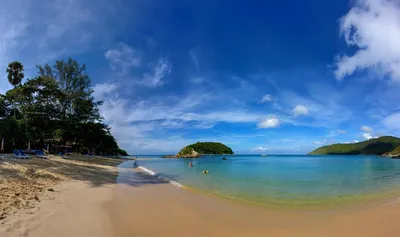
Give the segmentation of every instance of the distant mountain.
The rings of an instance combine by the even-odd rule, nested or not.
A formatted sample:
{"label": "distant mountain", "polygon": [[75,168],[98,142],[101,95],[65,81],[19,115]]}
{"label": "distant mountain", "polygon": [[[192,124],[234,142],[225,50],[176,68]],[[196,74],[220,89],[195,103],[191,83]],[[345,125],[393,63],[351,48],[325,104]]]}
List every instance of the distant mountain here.
{"label": "distant mountain", "polygon": [[189,145],[181,149],[181,151],[175,156],[169,156],[166,158],[197,158],[203,155],[208,154],[206,155],[213,154],[217,155],[220,154],[234,154],[231,148],[221,143],[215,142],[197,142],[197,143]]}
{"label": "distant mountain", "polygon": [[350,144],[334,144],[321,147],[309,153],[311,155],[389,155],[393,152],[397,152],[396,154],[400,155],[400,138],[389,136],[383,136],[378,138],[372,139],[366,141]]}

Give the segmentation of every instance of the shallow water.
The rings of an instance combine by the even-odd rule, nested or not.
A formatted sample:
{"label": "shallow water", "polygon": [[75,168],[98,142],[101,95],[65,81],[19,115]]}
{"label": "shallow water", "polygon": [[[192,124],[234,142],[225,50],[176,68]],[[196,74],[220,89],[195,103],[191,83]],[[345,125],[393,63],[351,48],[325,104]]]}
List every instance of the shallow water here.
{"label": "shallow water", "polygon": [[[225,197],[260,204],[274,203],[279,204],[292,204],[296,205],[315,204],[353,200],[357,200],[361,198],[379,195],[398,189],[400,185],[400,160],[387,159],[376,156],[270,156],[265,157],[257,156],[226,156],[229,160],[223,161],[221,156],[210,156],[200,159],[193,159],[194,168],[189,168],[189,159],[166,159],[154,157],[139,161],[140,165],[144,166],[183,185]],[[209,170],[208,175],[203,174],[202,170]]]}

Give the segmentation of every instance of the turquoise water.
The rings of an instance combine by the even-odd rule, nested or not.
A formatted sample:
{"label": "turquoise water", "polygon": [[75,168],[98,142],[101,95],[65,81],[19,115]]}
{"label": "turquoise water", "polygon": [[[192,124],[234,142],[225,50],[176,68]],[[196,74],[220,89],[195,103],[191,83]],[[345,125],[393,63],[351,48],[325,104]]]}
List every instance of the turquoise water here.
{"label": "turquoise water", "polygon": [[[374,156],[268,156],[246,156],[227,156],[227,161],[221,160],[222,156],[209,156],[199,159],[193,159],[194,168],[189,168],[187,159],[166,159],[153,157],[139,162],[139,164],[180,183],[186,186],[233,199],[262,204],[276,203],[287,204],[293,203],[304,204],[313,204],[336,201],[349,200],[396,190],[400,188],[400,160],[391,159]],[[209,170],[209,175],[203,174],[201,170]]]}

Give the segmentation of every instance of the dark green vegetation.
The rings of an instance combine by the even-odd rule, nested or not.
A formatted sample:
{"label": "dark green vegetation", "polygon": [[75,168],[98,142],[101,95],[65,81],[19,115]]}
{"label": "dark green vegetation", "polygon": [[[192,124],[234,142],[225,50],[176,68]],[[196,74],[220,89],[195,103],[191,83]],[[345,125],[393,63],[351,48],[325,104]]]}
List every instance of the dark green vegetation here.
{"label": "dark green vegetation", "polygon": [[385,136],[377,138],[357,143],[349,144],[335,144],[321,147],[308,154],[313,155],[382,155],[386,153],[390,153],[396,149],[396,152],[399,148],[400,144],[400,139],[396,137],[388,136]]}
{"label": "dark green vegetation", "polygon": [[177,155],[173,156],[163,156],[166,158],[198,158],[202,156],[200,155],[207,155],[216,154],[214,155],[223,154],[234,154],[231,148],[221,143],[213,142],[197,142],[197,143],[189,145],[181,149]]}
{"label": "dark green vegetation", "polygon": [[190,145],[186,147],[192,148],[192,149],[200,154],[234,154],[231,148],[221,143],[215,142],[199,142]]}
{"label": "dark green vegetation", "polygon": [[37,65],[38,73],[36,77],[28,79],[24,82],[23,65],[19,62],[11,62],[6,70],[8,81],[15,87],[4,94],[0,94],[0,139],[4,137],[5,143],[4,151],[9,152],[14,148],[23,148],[41,149],[49,147],[52,152],[68,151],[82,153],[90,153],[100,155],[127,155],[127,153],[118,147],[117,142],[111,134],[108,126],[102,123],[102,119],[99,113],[98,107],[103,102],[94,100],[92,93],[91,80],[86,71],[86,66],[78,64],[75,60],[70,58],[65,61],[56,61],[54,65]]}

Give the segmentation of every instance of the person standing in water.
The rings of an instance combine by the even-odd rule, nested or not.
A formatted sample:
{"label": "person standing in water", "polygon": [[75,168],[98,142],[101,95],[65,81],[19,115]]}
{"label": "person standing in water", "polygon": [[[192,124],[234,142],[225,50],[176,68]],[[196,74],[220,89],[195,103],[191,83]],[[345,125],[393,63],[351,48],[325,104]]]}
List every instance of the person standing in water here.
{"label": "person standing in water", "polygon": [[189,164],[189,168],[190,168],[194,167],[192,161],[190,161]]}

